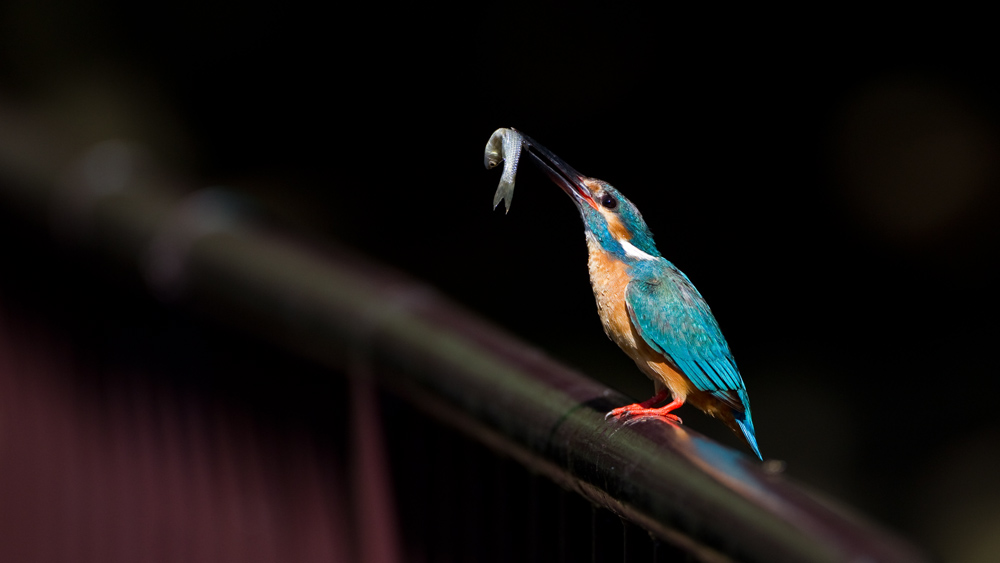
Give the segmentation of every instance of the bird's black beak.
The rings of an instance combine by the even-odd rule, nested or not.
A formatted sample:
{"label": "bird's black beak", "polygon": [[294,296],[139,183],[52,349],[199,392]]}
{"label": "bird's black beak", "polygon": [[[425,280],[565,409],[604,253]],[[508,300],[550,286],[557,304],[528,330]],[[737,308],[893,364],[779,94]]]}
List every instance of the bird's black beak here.
{"label": "bird's black beak", "polygon": [[560,158],[525,134],[520,133],[523,139],[522,147],[542,169],[552,181],[561,187],[578,205],[587,204],[597,209],[597,205],[593,199],[591,190],[585,182],[588,178],[579,173]]}

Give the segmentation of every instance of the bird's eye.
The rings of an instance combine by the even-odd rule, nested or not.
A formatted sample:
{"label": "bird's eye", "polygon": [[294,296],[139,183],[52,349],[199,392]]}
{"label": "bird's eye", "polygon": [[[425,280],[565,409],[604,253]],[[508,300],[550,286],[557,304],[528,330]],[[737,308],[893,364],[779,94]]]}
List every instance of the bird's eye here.
{"label": "bird's eye", "polygon": [[616,198],[609,194],[605,194],[601,199],[601,203],[605,208],[610,209],[616,209],[618,202]]}

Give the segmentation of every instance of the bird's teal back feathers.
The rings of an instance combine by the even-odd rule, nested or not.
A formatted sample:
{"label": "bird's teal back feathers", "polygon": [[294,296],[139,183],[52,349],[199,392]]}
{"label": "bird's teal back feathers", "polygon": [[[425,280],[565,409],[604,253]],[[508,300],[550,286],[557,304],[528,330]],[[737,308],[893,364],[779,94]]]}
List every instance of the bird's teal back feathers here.
{"label": "bird's teal back feathers", "polygon": [[753,426],[747,392],[727,343],[715,318],[705,300],[686,276],[665,259],[660,258],[653,260],[631,260],[632,279],[626,290],[626,300],[633,326],[649,346],[666,357],[700,390],[711,394],[728,406],[752,449],[760,457]]}
{"label": "bird's teal back feathers", "polygon": [[633,265],[633,275],[626,292],[627,302],[633,322],[647,344],[670,358],[699,390],[726,395],[734,408],[742,409],[739,398],[731,393],[745,388],[731,353],[718,325],[707,304],[688,279],[668,262],[662,259],[638,261]]}

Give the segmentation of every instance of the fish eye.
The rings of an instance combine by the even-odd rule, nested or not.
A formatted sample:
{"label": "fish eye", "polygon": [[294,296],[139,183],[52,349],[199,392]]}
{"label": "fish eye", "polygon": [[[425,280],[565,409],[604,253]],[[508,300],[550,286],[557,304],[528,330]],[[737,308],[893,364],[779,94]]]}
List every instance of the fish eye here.
{"label": "fish eye", "polygon": [[618,200],[609,194],[605,194],[600,198],[601,205],[610,210],[617,208]]}

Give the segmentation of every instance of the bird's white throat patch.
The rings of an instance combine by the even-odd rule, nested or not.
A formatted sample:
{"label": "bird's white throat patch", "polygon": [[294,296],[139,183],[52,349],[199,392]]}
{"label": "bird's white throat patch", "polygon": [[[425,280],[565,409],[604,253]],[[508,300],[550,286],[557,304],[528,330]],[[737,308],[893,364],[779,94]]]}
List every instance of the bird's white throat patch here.
{"label": "bird's white throat patch", "polygon": [[622,247],[626,255],[635,258],[642,260],[655,260],[655,257],[639,249],[628,241],[623,239],[616,239]]}

